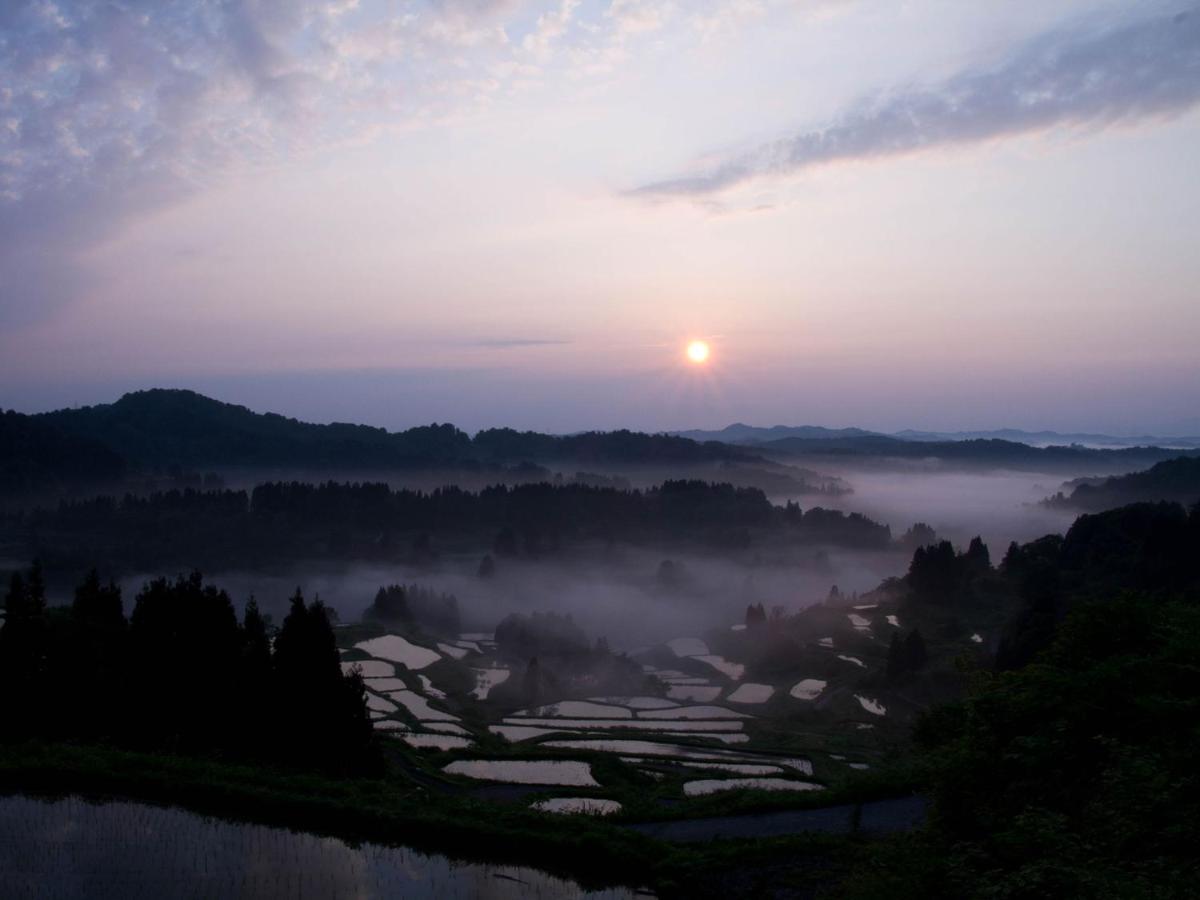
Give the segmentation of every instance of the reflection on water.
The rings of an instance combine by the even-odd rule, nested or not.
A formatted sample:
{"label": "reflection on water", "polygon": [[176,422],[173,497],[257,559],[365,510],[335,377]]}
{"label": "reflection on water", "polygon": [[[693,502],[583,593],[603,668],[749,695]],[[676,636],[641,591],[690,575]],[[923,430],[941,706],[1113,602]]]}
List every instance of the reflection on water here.
{"label": "reflection on water", "polygon": [[371,844],[352,847],[340,840],[256,825],[227,823],[180,810],[123,802],[92,804],[75,797],[50,802],[21,796],[0,797],[0,870],[5,898],[165,898],[188,897],[256,898],[431,898],[513,900],[528,898],[595,898],[599,900],[627,900],[645,895],[623,888],[589,892],[575,884],[529,868],[456,862],[443,856]]}

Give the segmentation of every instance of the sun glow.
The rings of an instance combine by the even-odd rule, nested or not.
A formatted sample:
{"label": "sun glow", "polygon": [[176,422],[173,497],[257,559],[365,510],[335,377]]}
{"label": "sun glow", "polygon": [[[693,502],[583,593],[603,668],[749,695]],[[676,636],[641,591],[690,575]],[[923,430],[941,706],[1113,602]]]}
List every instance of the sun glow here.
{"label": "sun glow", "polygon": [[699,340],[688,343],[686,350],[686,355],[690,362],[698,365],[706,363],[710,355],[710,348],[707,342]]}

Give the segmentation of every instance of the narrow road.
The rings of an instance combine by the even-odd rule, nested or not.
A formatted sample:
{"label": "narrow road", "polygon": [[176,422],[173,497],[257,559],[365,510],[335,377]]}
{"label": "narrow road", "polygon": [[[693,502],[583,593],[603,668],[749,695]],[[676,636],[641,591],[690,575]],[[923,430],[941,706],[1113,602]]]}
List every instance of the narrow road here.
{"label": "narrow road", "polygon": [[[856,803],[830,807],[635,824],[626,826],[655,839],[680,842],[693,842],[724,838],[751,838],[774,837],[810,832],[851,834]],[[908,830],[918,827],[924,819],[928,805],[926,797],[915,796],[862,803],[859,832],[876,834]]]}

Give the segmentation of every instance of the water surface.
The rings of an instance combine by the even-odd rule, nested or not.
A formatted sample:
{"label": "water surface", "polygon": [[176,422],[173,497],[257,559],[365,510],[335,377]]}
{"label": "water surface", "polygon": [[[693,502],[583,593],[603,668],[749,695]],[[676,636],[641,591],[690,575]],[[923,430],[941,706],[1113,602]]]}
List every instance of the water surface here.
{"label": "water surface", "polygon": [[405,898],[409,900],[508,900],[574,898],[629,900],[642,894],[623,888],[587,892],[577,884],[531,868],[462,862],[441,855],[369,843],[352,846],[338,839],[258,825],[224,822],[181,810],[127,802],[89,803],[77,797],[49,801],[21,796],[0,797],[0,870],[4,897],[121,900],[209,897],[234,898]]}

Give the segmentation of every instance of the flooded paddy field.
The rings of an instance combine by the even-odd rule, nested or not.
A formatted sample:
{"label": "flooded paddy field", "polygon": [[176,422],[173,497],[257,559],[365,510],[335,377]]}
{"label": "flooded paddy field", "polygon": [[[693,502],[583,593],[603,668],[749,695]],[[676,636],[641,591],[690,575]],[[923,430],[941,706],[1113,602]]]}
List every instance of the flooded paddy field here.
{"label": "flooded paddy field", "polygon": [[248,898],[343,897],[347,898],[402,897],[408,900],[526,900],[533,897],[543,900],[628,900],[649,895],[625,888],[590,891],[573,882],[531,868],[466,862],[437,854],[370,843],[351,845],[337,839],[258,825],[221,821],[182,810],[127,802],[91,803],[74,796],[50,801],[22,796],[0,797],[0,863],[4,897],[107,900],[209,897]]}

